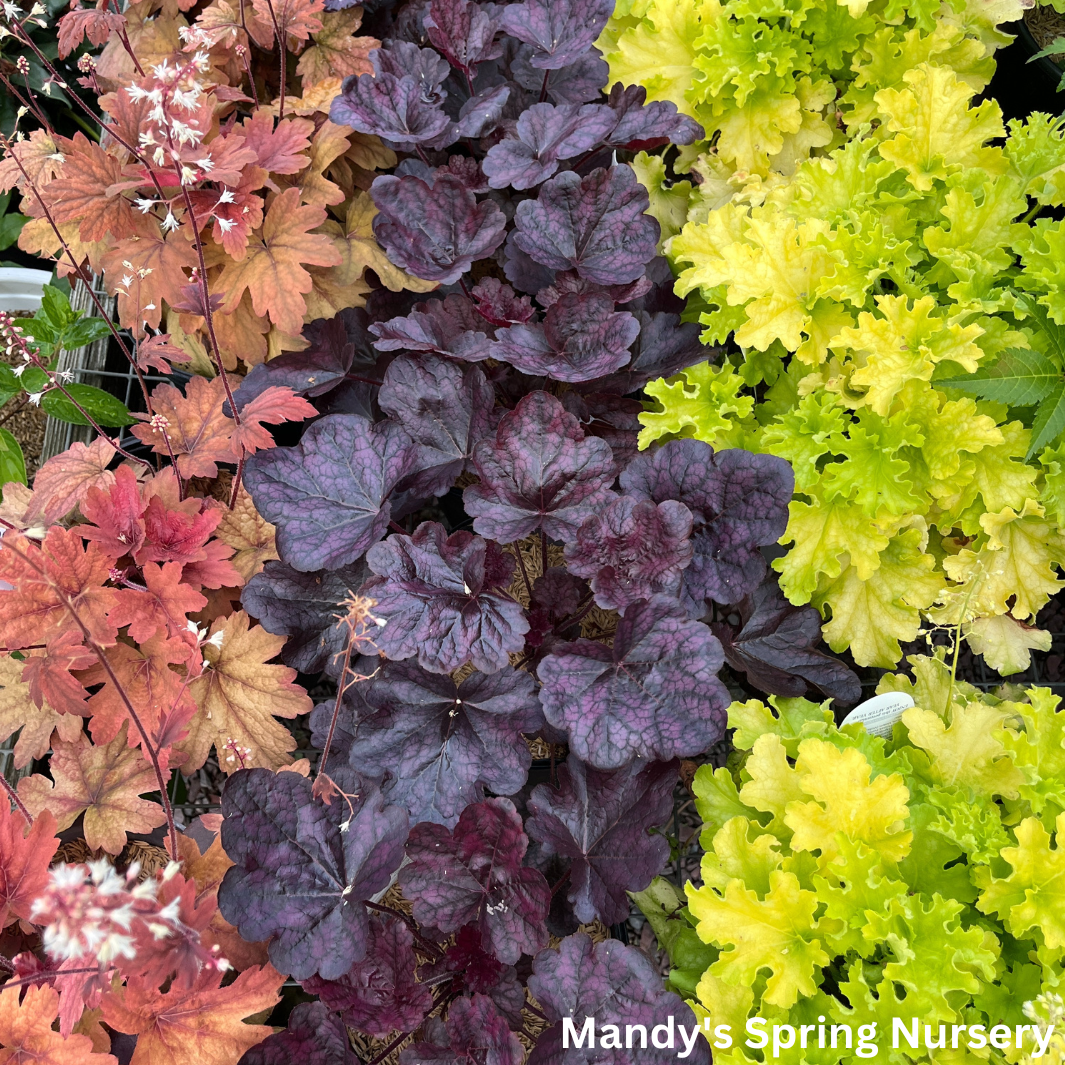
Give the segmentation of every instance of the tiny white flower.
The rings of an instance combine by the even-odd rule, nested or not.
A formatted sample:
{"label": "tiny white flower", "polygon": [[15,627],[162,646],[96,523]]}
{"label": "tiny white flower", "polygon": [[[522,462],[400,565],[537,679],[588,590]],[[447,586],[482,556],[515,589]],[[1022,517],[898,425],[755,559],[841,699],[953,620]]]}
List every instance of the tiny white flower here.
{"label": "tiny white flower", "polygon": [[20,378],[27,367],[27,364],[24,364],[13,367],[12,371],[14,375],[18,378]]}
{"label": "tiny white flower", "polygon": [[169,209],[166,217],[161,224],[161,228],[166,232],[170,232],[176,230],[180,224],[171,211]]}
{"label": "tiny white flower", "polygon": [[28,393],[28,399],[29,403],[34,406],[39,406],[44,393],[42,392],[38,392],[34,393]]}
{"label": "tiny white flower", "polygon": [[154,205],[155,201],[149,198],[136,198],[135,203],[137,208],[142,214],[146,214]]}
{"label": "tiny white flower", "polygon": [[219,205],[235,203],[235,196],[232,190],[226,187],[220,194],[217,202]]}

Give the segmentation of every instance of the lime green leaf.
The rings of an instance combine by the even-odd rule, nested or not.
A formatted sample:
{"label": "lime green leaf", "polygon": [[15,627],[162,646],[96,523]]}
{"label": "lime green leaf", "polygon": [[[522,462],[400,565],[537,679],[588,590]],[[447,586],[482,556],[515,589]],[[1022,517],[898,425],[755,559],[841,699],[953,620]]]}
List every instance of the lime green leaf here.
{"label": "lime green leaf", "polygon": [[757,811],[741,801],[736,783],[727,768],[722,767],[715,770],[709,765],[701,765],[697,771],[693,783],[693,789],[697,811],[704,825],[701,841],[704,848],[709,846],[715,832],[734,817],[757,818]]}
{"label": "lime green leaf", "polygon": [[964,852],[958,845],[931,828],[941,812],[929,803],[917,803],[911,806],[910,824],[914,837],[910,855],[899,864],[899,872],[912,891],[928,897],[939,895],[969,903],[975,900],[978,893],[971,881],[968,866],[957,862]]}
{"label": "lime green leaf", "polygon": [[1065,808],[1065,711],[1061,707],[1059,698],[1046,688],[1030,688],[1027,693],[1030,702],[1003,703],[1003,708],[1011,711],[1018,716],[1023,724],[1023,730],[1006,729],[1001,741],[1026,779],[1019,786],[1020,798],[1028,802],[1033,812],[1040,816],[1048,807],[1057,812]]}
{"label": "lime green leaf", "polygon": [[802,698],[789,698],[770,696],[768,707],[758,699],[732,703],[728,710],[728,725],[734,729],[733,744],[740,749],[751,749],[760,735],[771,733],[777,735],[783,742],[787,755],[793,758],[797,756],[800,741],[813,736],[823,736],[834,723],[834,717],[828,702],[817,704]]}
{"label": "lime green leaf", "polygon": [[966,629],[965,637],[974,654],[982,655],[989,666],[1003,677],[1027,670],[1031,663],[1031,650],[1037,650],[1045,652],[1050,650],[1052,641],[1050,633],[1019,621],[1006,614],[993,617],[976,618]]}

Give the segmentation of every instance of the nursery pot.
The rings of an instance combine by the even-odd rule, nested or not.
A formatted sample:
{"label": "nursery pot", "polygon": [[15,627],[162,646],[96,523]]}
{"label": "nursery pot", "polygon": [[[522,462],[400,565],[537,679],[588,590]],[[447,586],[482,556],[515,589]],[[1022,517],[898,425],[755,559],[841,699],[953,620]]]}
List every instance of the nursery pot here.
{"label": "nursery pot", "polygon": [[1002,108],[1005,119],[1024,118],[1036,111],[1058,116],[1065,108],[1065,93],[1058,93],[1057,87],[1064,71],[1050,57],[1032,58],[1042,49],[1031,33],[1025,21],[1021,20],[1000,27],[1005,32],[1015,36],[1013,43],[996,54],[996,72],[984,94],[997,100]]}
{"label": "nursery pot", "polygon": [[0,267],[0,311],[28,311],[35,312],[41,307],[43,288],[50,282],[52,275],[47,271],[18,267]]}

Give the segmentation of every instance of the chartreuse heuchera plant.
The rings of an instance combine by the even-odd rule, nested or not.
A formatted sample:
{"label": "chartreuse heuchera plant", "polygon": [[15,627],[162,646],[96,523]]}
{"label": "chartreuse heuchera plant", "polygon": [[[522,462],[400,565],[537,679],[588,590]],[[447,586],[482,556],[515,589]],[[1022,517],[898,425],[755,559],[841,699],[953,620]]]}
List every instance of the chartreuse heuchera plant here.
{"label": "chartreuse heuchera plant", "polygon": [[[992,67],[976,62],[997,39],[968,7],[840,6],[827,30],[824,11],[778,17],[808,44],[749,55],[729,36],[758,21],[757,41],[772,39],[773,19],[738,4],[735,20],[710,6],[674,76],[690,71],[681,106],[710,125],[721,115],[717,139],[700,155],[703,182],[689,192],[681,181],[662,200],[644,169],[657,216],[676,233],[667,243],[680,294],[690,296],[686,317],[702,322],[706,343],[730,343],[728,355],[650,385],[640,444],[684,436],[787,458],[797,478],[783,556],[774,562],[787,600],[819,608],[829,644],[865,665],[892,666],[925,623],[963,627],[972,647],[1002,674],[1025,668],[1031,647],[1048,648],[1048,635],[1032,628],[1037,613],[1059,586],[1065,555],[1061,435],[1065,422],[1059,325],[1065,315],[1055,250],[1061,223],[1037,215],[1061,205],[1065,191],[1065,144],[1061,122],[1039,114],[1004,128],[997,102],[974,98]],[[743,116],[761,115],[767,93],[797,109],[804,78],[769,64],[802,65],[801,54],[826,57],[834,76],[832,133],[762,158],[735,158],[727,133],[739,122],[728,102],[743,99]],[[668,22],[654,7],[636,27],[617,19],[611,69],[619,72]],[[844,27],[850,27],[850,51],[830,48]],[[949,61],[952,47],[973,58],[974,65]],[[666,92],[649,72],[643,77],[652,92]]]}
{"label": "chartreuse heuchera plant", "polygon": [[[917,705],[905,710],[888,741],[869,735],[861,724],[837,727],[828,708],[801,699],[737,702],[728,711],[737,751],[726,768],[701,767],[693,785],[703,827],[702,884],[688,885],[685,900],[664,880],[637,897],[674,961],[669,983],[694,1002],[696,1012],[732,1029],[732,1046],[713,1050],[714,1062],[770,1061],[826,1063],[854,1059],[855,1045],[830,1026],[850,1025],[852,1041],[862,1025],[876,1023],[878,1059],[896,1063],[978,1058],[995,1062],[1027,1060],[1037,1047],[1029,1030],[1018,1049],[1014,1026],[1047,1021],[1065,976],[1062,877],[1065,830],[1065,713],[1049,690],[1035,687],[1002,700],[953,679],[950,665],[940,656],[911,658],[915,678],[886,675],[879,690],[909,693]],[[747,1047],[747,1017],[763,1017],[771,1045],[762,1052]],[[985,1045],[995,1024],[1010,1025],[1008,1049]],[[892,1037],[894,1017],[901,1020],[915,1042]],[[782,1028],[774,1055],[773,1025],[791,1025],[792,1038]]]}

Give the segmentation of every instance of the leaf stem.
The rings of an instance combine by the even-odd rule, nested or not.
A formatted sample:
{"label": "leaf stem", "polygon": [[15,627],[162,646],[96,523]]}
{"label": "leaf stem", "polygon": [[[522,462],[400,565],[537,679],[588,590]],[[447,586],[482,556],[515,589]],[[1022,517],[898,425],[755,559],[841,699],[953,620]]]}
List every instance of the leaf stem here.
{"label": "leaf stem", "polygon": [[2,774],[0,774],[0,784],[10,800],[14,804],[25,819],[32,826],[33,818],[24,803],[18,795],[17,792]]}
{"label": "leaf stem", "polygon": [[444,952],[421,934],[416,924],[410,916],[397,909],[365,899],[365,905],[373,909],[390,915],[400,919],[408,926],[417,942],[421,945],[424,951],[434,957],[438,958],[442,957]]}
{"label": "leaf stem", "polygon": [[391,1053],[406,1040],[410,1037],[410,1033],[401,1033],[367,1064],[369,1065],[379,1065]]}

